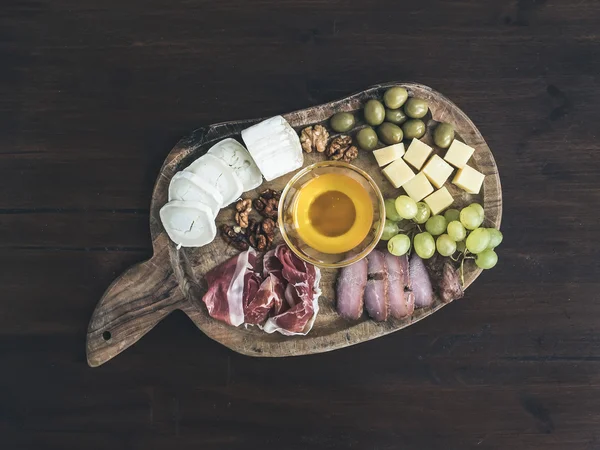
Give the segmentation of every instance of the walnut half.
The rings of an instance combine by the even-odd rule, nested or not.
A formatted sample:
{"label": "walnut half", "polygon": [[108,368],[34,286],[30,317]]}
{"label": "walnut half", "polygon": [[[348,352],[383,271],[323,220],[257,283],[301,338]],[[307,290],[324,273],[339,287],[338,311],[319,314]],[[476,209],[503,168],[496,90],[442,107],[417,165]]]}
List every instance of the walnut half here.
{"label": "walnut half", "polygon": [[342,160],[346,162],[350,162],[355,159],[358,155],[358,148],[352,145],[352,138],[349,136],[342,136],[344,135],[334,138],[327,149],[327,156],[332,160]]}
{"label": "walnut half", "polygon": [[314,150],[320,153],[324,152],[326,148],[327,142],[329,138],[329,134],[327,130],[321,125],[316,125],[314,126],[310,126],[303,129],[300,136],[301,145],[305,152],[310,153]]}

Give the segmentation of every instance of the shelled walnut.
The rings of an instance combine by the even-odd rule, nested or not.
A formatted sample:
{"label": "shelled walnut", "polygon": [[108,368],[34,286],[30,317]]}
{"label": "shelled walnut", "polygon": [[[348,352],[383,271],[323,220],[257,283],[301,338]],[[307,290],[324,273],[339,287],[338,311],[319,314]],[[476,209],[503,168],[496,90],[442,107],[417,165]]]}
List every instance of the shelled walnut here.
{"label": "shelled walnut", "polygon": [[306,153],[310,153],[314,150],[320,153],[324,152],[326,148],[327,142],[329,138],[329,134],[327,130],[321,125],[316,125],[314,126],[310,126],[303,129],[300,136],[300,139],[302,147]]}
{"label": "shelled walnut", "polygon": [[236,210],[235,219],[238,225],[242,228],[248,228],[249,215],[252,209],[252,199],[240,199],[235,206]]}
{"label": "shelled walnut", "polygon": [[273,242],[276,228],[275,222],[271,218],[266,218],[261,222],[250,219],[249,225],[245,232],[249,243],[257,250],[262,252],[268,250],[272,243]]}
{"label": "shelled walnut", "polygon": [[278,205],[281,194],[273,189],[267,189],[260,194],[259,198],[254,200],[253,204],[255,209],[264,217],[272,219],[276,219],[278,212]]}
{"label": "shelled walnut", "polygon": [[249,245],[247,239],[247,234],[243,233],[241,227],[234,227],[224,224],[220,228],[221,235],[226,242],[234,247],[239,250],[243,251],[248,249]]}
{"label": "shelled walnut", "polygon": [[342,160],[346,162],[350,162],[355,159],[358,155],[358,150],[356,146],[352,145],[352,138],[349,136],[345,136],[341,135],[332,140],[327,149],[327,156],[332,160]]}

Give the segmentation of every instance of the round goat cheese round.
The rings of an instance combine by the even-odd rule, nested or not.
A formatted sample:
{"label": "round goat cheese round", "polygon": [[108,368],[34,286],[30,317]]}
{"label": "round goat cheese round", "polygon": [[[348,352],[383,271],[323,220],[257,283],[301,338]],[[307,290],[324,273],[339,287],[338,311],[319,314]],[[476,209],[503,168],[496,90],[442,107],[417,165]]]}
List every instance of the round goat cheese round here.
{"label": "round goat cheese round", "polygon": [[174,175],[170,183],[168,193],[168,200],[189,201],[203,203],[211,209],[213,217],[216,217],[223,203],[223,198],[220,192],[213,186],[204,181],[203,179],[191,172],[181,171]]}
{"label": "round goat cheese round", "polygon": [[223,196],[223,203],[221,207],[227,206],[240,197],[243,191],[243,186],[241,181],[238,176],[234,173],[233,169],[220,159],[212,154],[205,154],[190,165],[183,171],[191,172],[203,179],[207,183],[215,188]]}
{"label": "round goat cheese round", "polygon": [[215,222],[211,209],[203,203],[187,201],[170,201],[161,208],[160,213],[161,221],[167,233],[172,241],[182,247],[199,247],[207,244],[213,241],[217,233]]}

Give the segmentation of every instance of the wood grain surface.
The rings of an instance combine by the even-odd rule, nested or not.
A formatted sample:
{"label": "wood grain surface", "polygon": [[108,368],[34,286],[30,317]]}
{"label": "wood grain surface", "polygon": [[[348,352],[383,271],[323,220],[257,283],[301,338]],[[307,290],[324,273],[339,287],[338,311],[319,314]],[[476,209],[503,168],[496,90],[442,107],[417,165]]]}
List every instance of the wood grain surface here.
{"label": "wood grain surface", "polygon": [[[370,1],[272,0],[253,1],[133,0],[3,0],[0,9],[0,249],[2,300],[0,318],[0,449],[256,449],[272,446],[289,449],[599,449],[600,379],[598,223],[600,219],[600,149],[597,120],[600,107],[600,3],[589,0]],[[437,89],[458,104],[476,124],[494,153],[501,177],[504,203],[502,226],[505,238],[496,269],[483,273],[461,300],[403,331],[339,351],[297,358],[251,358],[235,353],[208,338],[179,310],[172,313],[125,353],[95,370],[87,366],[84,344],[88,322],[99,298],[118,274],[153,255],[148,226],[152,188],[166,155],[182,136],[201,125],[278,114],[320,104],[387,80],[414,80]]]}
{"label": "wood grain surface", "polygon": [[[154,254],[150,260],[127,271],[111,284],[95,309],[88,328],[87,347],[88,363],[94,367],[104,363],[135,343],[169,313],[176,309],[182,309],[205,334],[233,350],[246,355],[268,357],[297,356],[330,351],[367,341],[407,327],[433,314],[447,304],[437,297],[430,307],[419,309],[407,318],[377,323],[364,315],[361,320],[350,322],[340,318],[335,309],[336,298],[335,287],[339,270],[321,269],[320,289],[324,292],[319,299],[320,309],[313,328],[307,336],[289,337],[277,333],[267,334],[256,327],[233,327],[211,318],[201,298],[206,291],[205,274],[240,252],[219,237],[210,244],[199,248],[179,248],[168,238],[158,212],[167,203],[169,186],[173,175],[207,152],[214,144],[226,138],[241,139],[240,132],[259,119],[222,123],[201,128],[179,142],[168,155],[161,169],[153,191],[150,215],[150,225]],[[386,89],[397,86],[407,89],[409,96],[427,100],[430,111],[424,119],[428,125],[427,132],[421,140],[433,146],[432,130],[441,122],[451,123],[456,131],[456,137],[476,149],[469,164],[486,176],[479,195],[470,195],[448,182],[446,186],[454,197],[454,207],[461,208],[475,201],[483,205],[486,215],[484,227],[500,228],[502,213],[502,196],[499,174],[491,151],[473,122],[453,103],[438,92],[420,84],[391,82],[374,86],[342,99],[285,114],[285,119],[299,132],[305,127],[319,123],[326,126],[327,120],[336,112],[353,111],[360,121],[350,135],[362,126],[360,122],[361,110],[369,99],[382,97]],[[372,176],[386,198],[394,198],[400,193],[384,177],[371,152],[362,151],[352,163]],[[255,190],[244,194],[245,198],[256,198],[263,189],[282,191],[295,172],[263,184]],[[463,277],[466,290],[482,272],[472,261],[465,261]],[[218,229],[221,224],[233,225],[234,205],[222,209],[216,219]],[[325,155],[315,152],[304,155],[304,167],[325,159]],[[274,241],[274,246],[284,241],[278,234]],[[434,152],[443,156],[444,152],[435,147]],[[338,135],[333,132],[330,139]]]}

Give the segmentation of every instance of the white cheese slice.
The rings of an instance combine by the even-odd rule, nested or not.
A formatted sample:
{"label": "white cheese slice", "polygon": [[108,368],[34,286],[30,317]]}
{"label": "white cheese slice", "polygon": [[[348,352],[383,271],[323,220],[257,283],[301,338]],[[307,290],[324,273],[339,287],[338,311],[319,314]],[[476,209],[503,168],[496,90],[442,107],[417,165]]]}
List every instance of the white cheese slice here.
{"label": "white cheese slice", "polygon": [[399,143],[373,151],[373,155],[374,155],[379,166],[382,167],[402,157],[405,153],[404,143]]}
{"label": "white cheese slice", "polygon": [[207,205],[198,202],[178,201],[171,201],[163,206],[160,211],[160,215],[161,221],[167,233],[172,241],[182,247],[199,247],[207,244],[213,241],[217,233],[214,218],[211,210]]}
{"label": "white cheese slice", "polygon": [[414,137],[404,156],[404,160],[413,166],[415,169],[420,170],[423,165],[431,153],[433,149],[428,145],[415,138]]}
{"label": "white cheese slice", "polygon": [[411,198],[416,202],[420,201],[434,191],[433,187],[425,175],[421,171],[419,174],[415,175],[412,179],[405,183],[402,187]]}
{"label": "white cheese slice", "polygon": [[223,198],[223,202],[222,207],[226,206],[239,198],[243,191],[243,186],[241,181],[238,176],[234,173],[233,169],[220,159],[211,154],[206,154],[199,158],[184,170],[191,172],[202,178],[205,182],[214,187],[219,191]]}
{"label": "white cheese slice", "polygon": [[432,215],[436,215],[447,208],[453,204],[453,198],[445,186],[441,188],[424,199],[424,202],[430,207]]}
{"label": "white cheese slice", "polygon": [[473,154],[475,149],[455,139],[450,146],[444,158],[448,162],[459,169],[464,167]]}
{"label": "white cheese slice", "polygon": [[463,168],[459,169],[457,173],[452,182],[454,184],[461,188],[470,194],[477,194],[480,192],[484,179],[485,175],[469,166],[465,165]]}
{"label": "white cheese slice", "polygon": [[223,198],[219,191],[213,186],[205,182],[203,179],[191,172],[181,171],[174,175],[170,183],[168,193],[168,200],[189,201],[202,203],[209,207],[214,217],[217,215],[223,203]]}
{"label": "white cheese slice", "polygon": [[382,170],[383,173],[391,184],[397,189],[414,177],[415,175],[411,168],[401,158],[396,160],[390,164]]}
{"label": "white cheese slice", "polygon": [[437,155],[433,155],[424,167],[422,171],[427,177],[432,184],[437,188],[441,188],[450,176],[454,170],[452,166],[450,165],[439,156]]}
{"label": "white cheese slice", "polygon": [[303,163],[303,153],[299,138],[291,126],[280,115],[259,123],[241,132],[242,137],[250,153],[266,180],[270,181],[302,167]]}
{"label": "white cheese slice", "polygon": [[245,147],[236,140],[231,138],[227,138],[219,142],[209,149],[207,153],[212,154],[226,163],[234,172],[242,182],[244,192],[254,189],[261,185],[263,180],[260,170]]}

